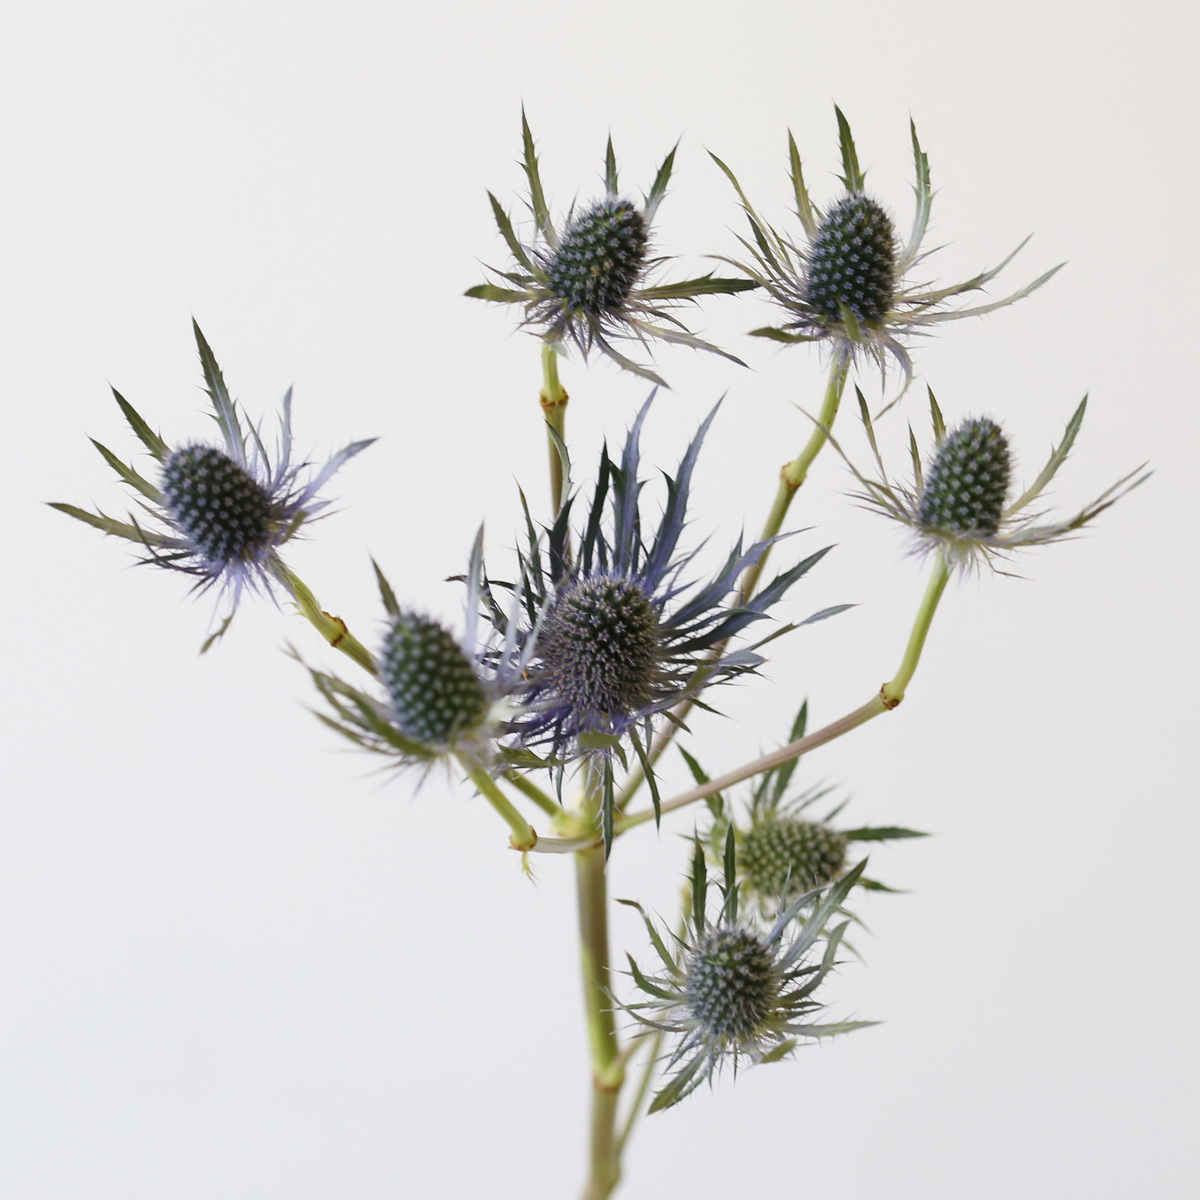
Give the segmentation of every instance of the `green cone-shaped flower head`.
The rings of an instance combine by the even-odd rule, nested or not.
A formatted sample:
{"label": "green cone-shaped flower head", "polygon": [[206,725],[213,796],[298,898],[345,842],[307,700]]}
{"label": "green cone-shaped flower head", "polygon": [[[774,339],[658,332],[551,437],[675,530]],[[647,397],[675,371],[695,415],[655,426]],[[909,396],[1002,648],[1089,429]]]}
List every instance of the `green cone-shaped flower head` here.
{"label": "green cone-shaped flower head", "polygon": [[267,492],[247,471],[224,452],[213,447],[198,444],[184,447],[171,453],[163,463],[162,490],[164,505],[173,521],[209,564],[224,564],[253,558],[270,540],[271,499]]}
{"label": "green cone-shaped flower head", "polygon": [[644,269],[647,244],[647,228],[643,213],[628,200],[607,196],[571,220],[557,248],[548,258],[545,265],[550,288],[561,299],[568,310],[598,317],[621,309]]}
{"label": "green cone-shaped flower head", "polygon": [[821,222],[810,246],[807,273],[807,302],[818,315],[831,324],[843,320],[843,308],[848,309],[861,325],[880,326],[892,306],[897,275],[897,244],[892,220],[878,203],[861,194],[853,193],[835,204]]}
{"label": "green cone-shaped flower head", "polygon": [[782,976],[775,954],[762,935],[741,926],[718,926],[708,931],[699,941],[686,967],[685,993],[687,1006],[693,1018],[712,1042],[720,1045],[746,1042],[762,1032],[775,1012],[780,992]]}
{"label": "green cone-shaped flower head", "polygon": [[967,420],[946,437],[938,449],[918,499],[916,526],[925,533],[970,539],[994,537],[999,530],[1010,484],[1012,467],[1007,439],[998,425],[988,418]]}
{"label": "green cone-shaped flower head", "polygon": [[404,610],[395,617],[386,638],[380,660],[380,676],[390,696],[394,721],[401,733],[426,747],[444,747],[452,744],[460,735],[476,730],[483,721],[489,707],[485,690],[472,664],[458,641],[435,621]]}
{"label": "green cone-shaped flower head", "polygon": [[841,833],[820,823],[792,817],[769,814],[756,821],[744,835],[738,858],[747,888],[765,900],[785,902],[803,893],[830,883],[841,875],[846,866],[847,840]]}
{"label": "green cone-shaped flower head", "polygon": [[658,609],[638,585],[622,578],[603,575],[582,578],[567,584],[553,603],[544,621],[538,645],[544,682],[578,713],[593,713],[599,722],[604,716],[628,715],[652,701],[661,672],[661,635]]}

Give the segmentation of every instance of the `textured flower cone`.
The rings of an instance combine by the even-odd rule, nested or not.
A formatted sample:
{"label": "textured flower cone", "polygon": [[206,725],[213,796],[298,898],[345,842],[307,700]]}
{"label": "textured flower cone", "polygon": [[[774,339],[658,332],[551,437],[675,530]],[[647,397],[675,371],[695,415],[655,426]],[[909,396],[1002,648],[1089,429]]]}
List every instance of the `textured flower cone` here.
{"label": "textured flower cone", "polygon": [[720,927],[711,930],[701,939],[687,967],[686,982],[686,1004],[693,1018],[713,1041],[719,1044],[750,1041],[761,1031],[774,1010],[780,989],[780,977],[773,953],[762,937],[750,930],[739,927]]}
{"label": "textured flower cone", "polygon": [[755,823],[745,835],[738,857],[748,888],[758,896],[771,901],[786,900],[833,881],[845,871],[847,840],[842,834],[821,824],[789,817],[770,817]]}
{"label": "textured flower cone", "polygon": [[997,424],[986,418],[966,421],[949,435],[939,448],[922,490],[918,507],[917,524],[924,532],[970,538],[994,536],[999,528],[1011,479],[1011,462],[1007,439]]}
{"label": "textured flower cone", "polygon": [[644,266],[647,243],[647,232],[644,217],[629,201],[611,198],[599,202],[570,222],[557,249],[546,265],[551,291],[562,299],[569,310],[580,311],[597,316],[620,309],[637,281]]}
{"label": "textured flower cone", "polygon": [[410,613],[399,614],[386,638],[380,662],[380,675],[392,701],[393,717],[400,732],[427,747],[445,747],[457,736],[480,726],[489,705],[483,688],[473,666],[454,637],[433,620]]}
{"label": "textured flower cone", "polygon": [[627,715],[651,701],[660,672],[659,661],[661,641],[657,612],[641,588],[622,580],[602,577],[568,585],[547,615],[538,646],[544,671],[553,689],[579,713]]}
{"label": "textured flower cone", "polygon": [[262,487],[235,461],[218,449],[202,445],[193,445],[174,451],[163,466],[162,489],[164,503],[173,520],[210,563],[221,564],[248,558],[268,541],[270,530],[270,499]]}
{"label": "textured flower cone", "polygon": [[844,198],[828,212],[812,241],[807,271],[807,301],[820,316],[830,323],[842,322],[844,305],[862,325],[879,325],[891,308],[896,284],[896,239],[892,220],[876,202],[860,194],[853,194]]}

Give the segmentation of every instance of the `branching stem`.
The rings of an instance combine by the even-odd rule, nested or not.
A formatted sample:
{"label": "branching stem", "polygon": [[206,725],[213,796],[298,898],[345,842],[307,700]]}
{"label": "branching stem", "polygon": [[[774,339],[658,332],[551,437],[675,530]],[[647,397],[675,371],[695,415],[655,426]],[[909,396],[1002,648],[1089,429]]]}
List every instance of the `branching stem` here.
{"label": "branching stem", "polygon": [[287,566],[280,562],[275,567],[276,576],[293,597],[300,612],[317,630],[328,643],[345,654],[370,674],[375,675],[377,671],[373,656],[350,632],[344,620],[322,610],[313,593]]}

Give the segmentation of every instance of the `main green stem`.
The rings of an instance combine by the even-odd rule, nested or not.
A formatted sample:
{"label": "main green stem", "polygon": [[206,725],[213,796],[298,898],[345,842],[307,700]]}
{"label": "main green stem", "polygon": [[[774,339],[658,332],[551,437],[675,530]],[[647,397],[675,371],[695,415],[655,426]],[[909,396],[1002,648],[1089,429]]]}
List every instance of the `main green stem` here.
{"label": "main green stem", "polygon": [[[592,1094],[589,1174],[582,1196],[583,1200],[604,1200],[611,1195],[620,1178],[619,1146],[616,1128],[618,1097],[624,1078],[624,1063],[621,1057],[611,996],[606,863],[603,845],[576,852],[578,910],[585,1013],[592,1065]],[[599,812],[599,773],[585,768],[587,783],[584,800],[584,815],[593,821]]]}

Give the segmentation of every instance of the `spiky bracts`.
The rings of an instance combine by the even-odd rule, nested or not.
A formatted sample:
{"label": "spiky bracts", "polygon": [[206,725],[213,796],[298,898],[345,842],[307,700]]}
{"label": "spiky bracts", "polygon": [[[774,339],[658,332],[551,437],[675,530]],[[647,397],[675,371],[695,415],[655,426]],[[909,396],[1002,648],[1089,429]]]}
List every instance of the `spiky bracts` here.
{"label": "spiky bracts", "polygon": [[158,482],[125,463],[99,442],[94,443],[105,460],[136,494],[141,512],[125,522],[64,503],[52,506],[113,536],[135,543],[147,554],[143,561],[192,575],[199,591],[214,587],[227,599],[231,614],[245,588],[269,592],[290,577],[279,556],[281,546],[304,531],[331,503],[318,495],[331,476],[348,460],[372,443],[370,439],[350,444],[313,472],[307,463],[292,464],[291,390],[284,396],[277,450],[270,454],[260,426],[245,427],[208,342],[193,323],[205,385],[220,434],[220,446],[189,442],[174,448],[157,435],[139,413],[114,389],[115,400],[142,447],[157,462]]}
{"label": "spiky bracts", "polygon": [[926,535],[973,539],[985,539],[995,536],[999,530],[1012,475],[1012,463],[1007,439],[998,425],[987,418],[966,421],[948,435],[937,449],[917,503],[917,525]]}
{"label": "spiky bracts", "polygon": [[[585,521],[572,537],[571,522],[577,496],[568,498],[543,544],[529,522],[529,548],[520,555],[519,576],[523,601],[520,642],[532,650],[527,683],[520,694],[524,709],[512,732],[522,746],[555,767],[588,757],[604,776],[601,825],[607,845],[612,839],[614,762],[645,761],[655,718],[685,699],[751,670],[762,662],[754,647],[736,649],[728,643],[750,625],[765,618],[772,607],[827,551],[819,551],[775,578],[743,606],[734,599],[745,566],[758,560],[771,542],[759,542],[744,550],[740,542],[714,577],[706,582],[690,580],[695,551],[681,551],[679,544],[686,522],[691,478],[700,447],[717,411],[713,410],[689,446],[675,475],[666,477],[666,498],[655,528],[642,521],[639,437],[651,403],[648,399],[630,431],[619,461],[613,461],[605,448]],[[494,598],[487,606],[497,627],[509,634],[510,625]],[[836,606],[813,615],[801,625],[834,614],[847,606]]]}
{"label": "spiky bracts", "polygon": [[450,747],[459,735],[475,732],[484,719],[490,704],[475,668],[454,636],[432,619],[404,610],[393,619],[379,658],[379,673],[389,695],[394,723],[402,734],[432,749]]}
{"label": "spiky bracts", "polygon": [[499,201],[489,193],[494,218],[513,259],[506,270],[492,270],[499,283],[487,283],[468,289],[466,296],[523,307],[525,327],[552,344],[572,343],[585,357],[595,348],[622,368],[658,383],[663,382],[651,368],[633,361],[617,350],[614,342],[633,339],[645,346],[656,340],[715,352],[740,363],[738,359],[691,333],[675,314],[678,307],[707,295],[736,293],[756,287],[752,280],[719,278],[711,274],[679,282],[655,283],[650,279],[668,258],[651,256],[654,219],[672,176],[675,150],[667,155],[641,205],[622,195],[611,139],[606,147],[603,196],[570,213],[559,224],[550,216],[531,130],[522,112],[523,165],[528,185],[526,204],[532,223],[532,235],[523,239]]}

